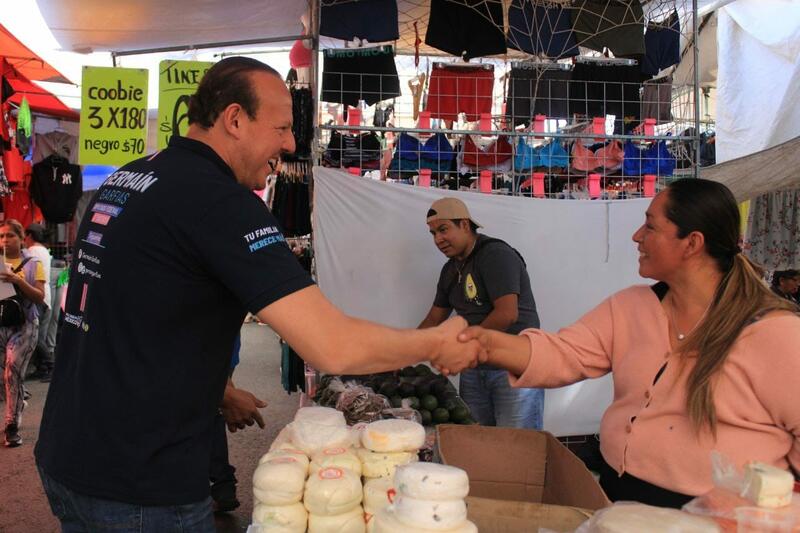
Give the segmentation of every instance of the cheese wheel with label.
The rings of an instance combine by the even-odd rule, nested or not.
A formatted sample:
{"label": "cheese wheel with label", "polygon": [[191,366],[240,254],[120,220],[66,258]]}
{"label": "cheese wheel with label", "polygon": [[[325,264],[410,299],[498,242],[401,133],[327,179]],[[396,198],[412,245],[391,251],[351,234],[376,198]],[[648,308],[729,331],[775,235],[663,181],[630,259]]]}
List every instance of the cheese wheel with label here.
{"label": "cheese wheel with label", "polygon": [[283,449],[277,449],[264,454],[259,460],[259,465],[275,459],[284,458],[288,458],[293,459],[308,472],[310,462],[308,456],[302,451],[292,448],[287,448]]}
{"label": "cheese wheel with label", "polygon": [[275,458],[259,465],[253,475],[253,492],[256,499],[265,505],[288,505],[299,502],[302,498],[304,490],[307,469],[291,457]]}
{"label": "cheese wheel with label", "polygon": [[359,507],[363,497],[363,492],[360,477],[351,471],[346,469],[331,467],[312,472],[306,484],[304,495],[304,504],[309,513],[321,516],[327,516],[336,515],[348,512],[354,508]]}
{"label": "cheese wheel with label", "polygon": [[345,513],[331,516],[321,516],[313,514],[309,514],[308,527],[308,533],[365,533],[366,527],[363,510],[360,505]]}
{"label": "cheese wheel with label", "polygon": [[469,494],[469,481],[467,473],[463,470],[456,467],[426,462],[419,462],[398,467],[395,474],[394,481],[395,487],[399,493],[412,498],[427,500],[461,500]]}
{"label": "cheese wheel with label", "polygon": [[[441,533],[437,530],[431,530],[419,528],[413,528],[397,519],[393,506],[381,510],[371,519],[372,533]],[[476,525],[470,521],[466,521],[459,526],[448,531],[447,533],[478,533],[478,529]]]}
{"label": "cheese wheel with label", "polygon": [[364,484],[363,489],[364,495],[363,500],[364,512],[374,515],[381,509],[391,505],[394,495],[394,483],[392,478],[388,477],[381,478],[367,479]]}
{"label": "cheese wheel with label", "polygon": [[408,526],[416,528],[439,531],[447,531],[462,525],[467,519],[467,508],[463,499],[444,501],[434,501],[417,499],[397,494],[394,503],[394,512],[397,519]]}
{"label": "cheese wheel with label", "polygon": [[413,421],[398,419],[388,419],[369,423],[362,431],[362,443],[365,448],[377,452],[406,452],[419,450],[425,444],[425,431],[422,425]]}
{"label": "cheese wheel with label", "polygon": [[365,449],[358,449],[357,454],[362,463],[362,475],[367,478],[393,477],[397,466],[412,463],[418,461],[418,457],[416,452],[375,452]]}
{"label": "cheese wheel with label", "polygon": [[261,531],[273,533],[305,533],[307,526],[308,514],[303,504],[298,502],[290,505],[274,506],[270,506],[262,504],[257,504],[254,508],[252,517],[253,523],[261,525]]}
{"label": "cheese wheel with label", "polygon": [[349,428],[345,425],[326,425],[307,420],[297,420],[291,424],[292,428],[292,443],[300,450],[312,457],[317,452],[326,448],[345,447],[349,446],[351,437]]}
{"label": "cheese wheel with label", "polygon": [[340,447],[335,448],[327,448],[316,453],[312,459],[311,467],[311,471],[314,472],[327,467],[332,467],[345,468],[353,471],[356,475],[360,476],[362,472],[362,466],[360,460],[352,449]]}
{"label": "cheese wheel with label", "polygon": [[316,406],[299,408],[294,417],[294,421],[303,421],[310,422],[315,424],[333,426],[346,426],[346,421],[343,413],[333,408]]}

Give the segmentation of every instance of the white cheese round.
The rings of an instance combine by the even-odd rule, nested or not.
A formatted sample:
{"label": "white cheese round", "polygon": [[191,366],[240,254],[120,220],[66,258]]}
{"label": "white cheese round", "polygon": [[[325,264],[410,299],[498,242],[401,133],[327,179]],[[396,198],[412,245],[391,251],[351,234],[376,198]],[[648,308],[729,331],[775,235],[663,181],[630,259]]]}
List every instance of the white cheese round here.
{"label": "white cheese round", "polygon": [[326,425],[307,420],[297,420],[291,424],[292,428],[292,442],[296,447],[311,457],[317,452],[326,448],[343,447],[348,447],[350,443],[350,429],[345,425]]}
{"label": "white cheese round", "polygon": [[388,419],[369,423],[362,431],[362,443],[365,448],[378,452],[403,452],[419,450],[425,444],[425,431],[422,425],[413,421],[398,419]]}
{"label": "white cheese round", "polygon": [[368,479],[364,482],[363,490],[364,494],[363,501],[363,505],[366,513],[373,514],[391,504],[394,497],[394,486],[393,479],[389,477]]}
{"label": "white cheese round", "polygon": [[253,493],[257,500],[267,505],[288,505],[298,502],[302,499],[307,469],[290,456],[271,460],[259,465],[253,475]]}
{"label": "white cheese round", "polygon": [[[370,522],[372,526],[372,533],[431,533],[439,531],[420,528],[413,528],[402,522],[396,517],[393,505],[377,512]],[[471,521],[466,521],[455,528],[451,529],[446,533],[478,533],[478,528]]]}
{"label": "white cheese round", "polygon": [[360,505],[363,495],[360,477],[351,471],[346,469],[331,467],[312,472],[306,484],[304,496],[304,504],[310,513],[321,516],[329,516],[345,513]]}
{"label": "white cheese round", "polygon": [[394,477],[396,466],[406,464],[418,461],[418,457],[416,452],[375,452],[365,449],[358,449],[356,452],[362,463],[362,475],[367,478]]}
{"label": "white cheese round", "polygon": [[293,448],[286,448],[284,449],[277,449],[264,454],[259,460],[259,464],[263,464],[272,460],[288,458],[295,461],[308,472],[310,462],[308,456],[306,456],[304,452]]}
{"label": "white cheese round", "polygon": [[394,477],[394,483],[398,493],[413,498],[425,500],[461,500],[469,494],[469,481],[467,473],[463,470],[456,467],[426,462],[420,462],[398,467]]}
{"label": "white cheese round", "polygon": [[355,450],[362,447],[361,439],[361,435],[363,430],[367,425],[368,423],[360,422],[350,426],[351,440],[351,445]]}
{"label": "white cheese round", "polygon": [[458,527],[467,520],[467,508],[463,499],[444,501],[434,501],[417,499],[397,494],[394,503],[394,510],[396,518],[403,523],[414,528],[419,528],[438,531],[447,531]]}
{"label": "white cheese round", "polygon": [[336,467],[349,469],[359,476],[362,474],[362,467],[361,462],[353,450],[349,448],[338,447],[336,448],[327,448],[318,452],[313,456],[311,466],[311,471],[316,471],[328,467]]}
{"label": "white cheese round", "polygon": [[309,514],[308,527],[308,533],[365,533],[366,527],[363,510],[360,505],[347,512],[338,515],[328,516],[321,516],[313,514]]}
{"label": "white cheese round", "polygon": [[663,508],[641,504],[623,503],[606,508],[601,511],[592,519],[593,525],[591,530],[600,533],[624,533],[634,531],[646,531],[650,533],[669,533],[673,532],[690,533],[712,533],[720,531],[716,523],[712,520],[673,509]]}
{"label": "white cheese round", "polygon": [[307,526],[308,514],[304,506],[300,502],[289,505],[275,506],[270,506],[262,504],[258,504],[254,507],[252,518],[253,522],[262,526],[262,531],[266,532],[295,533],[305,533]]}
{"label": "white cheese round", "polygon": [[294,446],[291,442],[291,429],[289,425],[283,427],[273,441],[270,446],[269,451],[273,451],[277,449],[280,449],[285,447],[294,448]]}
{"label": "white cheese round", "polygon": [[295,415],[294,421],[305,421],[321,425],[340,426],[346,426],[346,421],[342,412],[332,408],[316,406],[299,408]]}

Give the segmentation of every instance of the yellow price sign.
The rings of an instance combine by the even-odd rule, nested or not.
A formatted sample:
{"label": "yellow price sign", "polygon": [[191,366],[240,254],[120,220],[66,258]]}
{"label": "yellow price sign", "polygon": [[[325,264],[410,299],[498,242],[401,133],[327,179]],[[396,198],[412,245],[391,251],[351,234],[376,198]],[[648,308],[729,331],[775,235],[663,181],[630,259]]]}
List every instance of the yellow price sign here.
{"label": "yellow price sign", "polygon": [[210,62],[166,60],[159,63],[158,145],[158,150],[166,147],[172,135],[185,135],[188,128],[188,105],[190,96],[194,94],[203,76],[214,63]]}
{"label": "yellow price sign", "polygon": [[147,135],[148,87],[148,71],[144,69],[136,69],[84,66],[82,77],[82,100],[79,133],[79,164],[91,164],[120,166],[145,155]]}

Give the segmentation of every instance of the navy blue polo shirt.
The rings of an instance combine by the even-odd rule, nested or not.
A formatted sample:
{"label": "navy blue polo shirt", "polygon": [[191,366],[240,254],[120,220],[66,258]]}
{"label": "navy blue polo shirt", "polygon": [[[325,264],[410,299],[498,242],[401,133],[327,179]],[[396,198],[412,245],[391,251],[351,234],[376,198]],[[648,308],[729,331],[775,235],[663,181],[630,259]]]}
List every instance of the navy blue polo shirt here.
{"label": "navy blue polo shirt", "polygon": [[231,360],[231,348],[247,311],[254,312],[313,283],[286,245],[277,222],[261,200],[237,182],[231,169],[207,144],[174,136],[166,150],[128,164],[109,176],[94,197],[79,228],[72,265],[62,333],[35,454],[40,467],[53,478],[74,491],[91,496],[143,505],[180,505],[204,500],[209,494],[208,478],[212,423],[222,398]]}

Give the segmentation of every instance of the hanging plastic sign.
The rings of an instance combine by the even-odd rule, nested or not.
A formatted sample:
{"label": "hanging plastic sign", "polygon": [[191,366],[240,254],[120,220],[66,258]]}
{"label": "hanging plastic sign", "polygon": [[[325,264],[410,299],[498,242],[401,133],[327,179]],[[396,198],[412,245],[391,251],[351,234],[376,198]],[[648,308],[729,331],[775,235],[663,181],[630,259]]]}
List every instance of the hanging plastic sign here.
{"label": "hanging plastic sign", "polygon": [[83,165],[91,164],[120,166],[145,155],[147,135],[148,89],[148,71],[144,69],[135,69],[85,66],[83,70],[81,95],[82,99],[79,133],[79,163]]}
{"label": "hanging plastic sign", "polygon": [[170,138],[174,135],[185,135],[188,129],[188,107],[189,99],[196,91],[201,79],[214,63],[210,62],[190,61],[164,60],[159,63],[159,91],[157,148],[161,150],[167,146]]}

